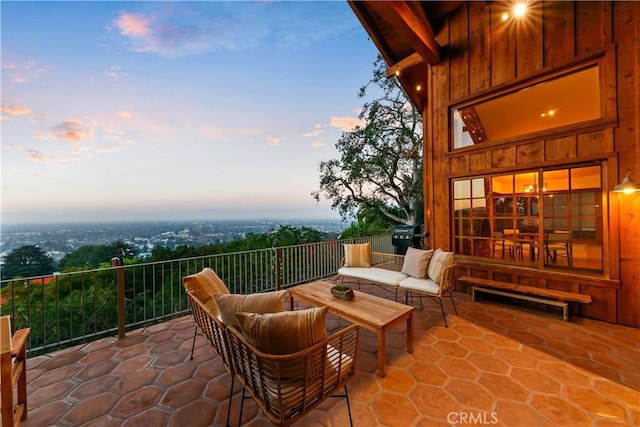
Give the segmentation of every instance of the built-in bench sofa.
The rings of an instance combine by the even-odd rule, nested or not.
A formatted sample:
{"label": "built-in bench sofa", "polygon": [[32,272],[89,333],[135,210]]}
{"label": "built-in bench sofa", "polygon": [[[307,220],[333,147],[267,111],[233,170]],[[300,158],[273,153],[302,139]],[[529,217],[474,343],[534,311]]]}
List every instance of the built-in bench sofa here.
{"label": "built-in bench sofa", "polygon": [[452,294],[454,282],[455,260],[452,252],[446,252],[440,249],[432,250],[423,250],[409,247],[405,256],[375,252],[371,252],[369,243],[363,244],[344,244],[345,256],[342,263],[342,267],[338,269],[338,275],[381,286],[394,290],[396,298],[398,289],[405,291],[405,304],[413,293],[429,297],[439,304],[446,327],[448,325],[442,299],[447,294],[450,298],[456,314],[457,310]]}

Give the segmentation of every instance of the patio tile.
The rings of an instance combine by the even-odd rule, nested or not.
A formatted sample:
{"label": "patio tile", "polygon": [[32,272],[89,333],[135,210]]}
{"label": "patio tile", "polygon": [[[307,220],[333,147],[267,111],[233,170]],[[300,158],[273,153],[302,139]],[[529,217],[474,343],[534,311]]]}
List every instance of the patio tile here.
{"label": "patio tile", "polygon": [[[416,388],[408,397],[414,403],[417,408],[420,408],[434,418],[441,420],[446,420],[448,415],[453,412],[457,412],[461,409],[459,403],[451,396],[440,387],[419,384]],[[394,423],[390,424],[400,426],[400,423]]]}
{"label": "patio tile", "polygon": [[602,399],[601,397],[594,395],[591,389],[574,387],[569,386],[563,388],[563,395],[573,402],[575,406],[585,408],[601,417],[612,420],[617,420],[621,422],[626,422],[627,418],[626,409],[621,405],[614,401],[607,399]]}
{"label": "patio tile", "polygon": [[102,376],[112,371],[117,367],[117,363],[115,361],[107,360],[100,360],[95,363],[90,364],[83,368],[75,375],[80,379],[84,381],[94,378]]}
{"label": "patio tile", "polygon": [[387,393],[381,393],[374,401],[372,405],[378,420],[381,424],[390,425],[403,425],[407,426],[412,424],[420,415],[412,402],[402,395]]}
{"label": "patio tile", "polygon": [[[557,315],[487,301],[475,303],[466,295],[456,294],[458,316],[447,303],[449,328],[444,327],[439,307],[430,300],[412,300],[415,310],[415,352],[406,353],[406,337],[403,327],[398,327],[388,332],[388,368],[386,378],[377,377],[377,339],[373,332],[361,330],[355,379],[348,385],[354,426],[429,427],[451,425],[478,425],[481,418],[508,427],[597,425],[601,427],[640,425],[640,336],[637,329],[578,318],[567,324]],[[25,426],[195,426],[223,426],[226,417],[231,379],[204,339],[198,334],[193,360],[191,354],[194,326],[190,315],[157,325],[132,331],[122,341],[112,337],[46,355],[28,359],[28,383],[29,411]],[[329,398],[297,424],[343,427],[348,419],[344,399]],[[246,399],[241,423],[254,427],[271,425],[252,399]],[[237,425],[241,398],[241,386],[236,380],[231,409],[230,425]],[[336,318],[329,321],[331,330],[347,325],[345,321]],[[393,299],[391,295],[363,285],[362,290]]]}
{"label": "patio tile", "polygon": [[514,367],[511,372],[510,376],[524,386],[533,391],[537,391],[552,394],[559,394],[561,391],[561,384],[553,379],[536,370],[517,367]]}
{"label": "patio tile", "polygon": [[379,378],[378,381],[383,391],[391,393],[401,393],[408,394],[417,384],[413,376],[406,370],[393,367],[389,367],[387,370],[387,376],[383,378]]}
{"label": "patio tile", "polygon": [[116,393],[125,394],[129,392],[153,383],[158,374],[157,370],[149,369],[144,369],[131,373],[123,374],[117,383],[113,387],[112,391]]}
{"label": "patio tile", "polygon": [[78,402],[62,417],[61,421],[69,425],[78,425],[83,424],[107,414],[111,411],[119,399],[119,396],[111,393],[102,393],[98,395]]}
{"label": "patio tile", "polygon": [[577,408],[567,401],[557,396],[541,395],[535,395],[532,399],[531,404],[534,408],[554,422],[557,426],[580,425],[588,425],[592,424],[592,419],[589,415]]}
{"label": "patio tile", "polygon": [[169,425],[182,426],[191,426],[195,427],[200,426],[211,426],[214,422],[218,408],[218,406],[213,402],[201,400],[197,400],[189,403],[189,404],[177,409],[171,414],[170,423]]}
{"label": "patio tile", "polygon": [[449,381],[445,387],[445,390],[462,406],[477,409],[484,411],[489,411],[492,409],[494,402],[494,395],[477,383],[466,379],[454,378]]}
{"label": "patio tile", "polygon": [[164,390],[162,388],[152,385],[148,385],[144,387],[133,391],[123,396],[113,410],[114,414],[119,415],[126,419],[156,405],[162,395]]}
{"label": "patio tile", "polygon": [[191,378],[196,368],[195,364],[181,364],[168,368],[164,369],[159,375],[156,381],[156,383],[164,387],[173,385],[181,382],[189,378]]}
{"label": "patio tile", "polygon": [[[446,373],[441,370],[437,363],[431,362],[424,362],[418,361],[411,367],[410,372],[416,380],[419,383],[442,386],[447,382],[449,378]],[[429,360],[427,357],[425,360]]]}
{"label": "patio tile", "polygon": [[173,386],[169,388],[161,399],[160,404],[171,409],[179,408],[189,402],[196,400],[202,393],[206,384],[200,380],[189,379]]}
{"label": "patio tile", "polygon": [[69,395],[72,398],[80,400],[102,393],[109,391],[118,380],[117,376],[105,375],[82,383],[73,390]]}
{"label": "patio tile", "polygon": [[529,390],[520,383],[509,376],[484,372],[478,381],[482,386],[488,390],[497,398],[503,398],[524,403],[526,402],[529,395]]}

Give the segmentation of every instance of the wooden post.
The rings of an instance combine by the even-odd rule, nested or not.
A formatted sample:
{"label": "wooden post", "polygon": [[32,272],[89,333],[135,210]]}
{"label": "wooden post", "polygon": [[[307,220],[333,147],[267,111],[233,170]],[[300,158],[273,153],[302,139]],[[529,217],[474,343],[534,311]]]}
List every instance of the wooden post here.
{"label": "wooden post", "polygon": [[117,278],[118,325],[118,338],[122,339],[126,336],[125,331],[125,285],[124,262],[124,257],[122,251],[120,256],[111,258],[112,266],[116,268]]}

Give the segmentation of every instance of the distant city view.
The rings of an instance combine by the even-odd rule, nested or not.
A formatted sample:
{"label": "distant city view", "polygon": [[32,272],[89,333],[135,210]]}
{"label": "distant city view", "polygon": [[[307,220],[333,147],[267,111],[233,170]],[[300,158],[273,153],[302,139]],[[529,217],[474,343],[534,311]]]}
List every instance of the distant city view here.
{"label": "distant city view", "polygon": [[308,227],[326,233],[335,234],[336,239],[346,226],[344,222],[338,220],[316,219],[305,219],[289,220],[247,220],[136,222],[57,224],[27,224],[3,225],[0,234],[0,263],[10,251],[25,245],[36,245],[58,262],[65,254],[72,252],[83,246],[108,244],[118,240],[122,240],[132,245],[141,257],[149,255],[154,247],[165,247],[171,249],[181,245],[198,246],[222,243],[245,237],[248,233],[261,234],[276,230],[281,226]]}

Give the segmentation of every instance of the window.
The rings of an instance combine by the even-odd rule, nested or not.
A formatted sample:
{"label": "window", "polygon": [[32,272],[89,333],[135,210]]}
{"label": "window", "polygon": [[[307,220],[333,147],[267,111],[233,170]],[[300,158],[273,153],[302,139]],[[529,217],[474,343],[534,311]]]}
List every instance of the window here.
{"label": "window", "polygon": [[576,124],[603,119],[601,100],[600,75],[600,65],[587,64],[587,66],[569,74],[551,76],[547,80],[516,89],[485,100],[455,107],[451,109],[453,148],[458,149],[485,143],[508,140],[546,131],[550,131]]}
{"label": "window", "polygon": [[516,173],[460,179],[453,182],[453,222],[454,247],[457,254],[507,260],[511,262],[569,269],[603,270],[603,254],[601,169],[599,165],[550,170],[541,169]]}

